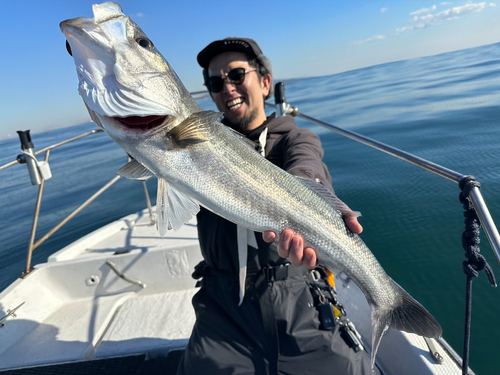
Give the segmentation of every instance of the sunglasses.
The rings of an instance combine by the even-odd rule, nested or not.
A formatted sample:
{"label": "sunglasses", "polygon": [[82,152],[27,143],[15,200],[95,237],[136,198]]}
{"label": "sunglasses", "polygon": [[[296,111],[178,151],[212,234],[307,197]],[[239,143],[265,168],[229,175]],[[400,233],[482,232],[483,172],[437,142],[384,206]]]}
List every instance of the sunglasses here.
{"label": "sunglasses", "polygon": [[228,72],[224,77],[214,76],[208,78],[206,85],[209,91],[213,93],[219,93],[223,88],[227,78],[231,84],[236,85],[241,85],[244,81],[247,73],[254,71],[257,69],[247,70],[246,72],[245,68],[235,68]]}

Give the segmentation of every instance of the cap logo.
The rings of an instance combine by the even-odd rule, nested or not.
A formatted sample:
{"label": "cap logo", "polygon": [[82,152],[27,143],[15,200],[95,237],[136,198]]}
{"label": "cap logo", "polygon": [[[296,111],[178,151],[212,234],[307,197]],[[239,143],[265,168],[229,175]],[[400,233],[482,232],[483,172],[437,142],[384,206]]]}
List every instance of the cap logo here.
{"label": "cap logo", "polygon": [[240,40],[226,40],[228,41],[224,41],[225,46],[226,45],[231,44],[239,44],[246,48],[250,48],[250,46],[247,42]]}

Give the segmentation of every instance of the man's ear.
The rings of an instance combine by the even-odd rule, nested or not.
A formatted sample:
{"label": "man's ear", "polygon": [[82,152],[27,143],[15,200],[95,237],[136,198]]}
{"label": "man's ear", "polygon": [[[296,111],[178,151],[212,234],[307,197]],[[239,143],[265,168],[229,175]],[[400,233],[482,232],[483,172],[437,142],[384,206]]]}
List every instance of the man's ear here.
{"label": "man's ear", "polygon": [[270,74],[265,74],[261,79],[261,85],[263,92],[262,92],[264,97],[267,97],[270,91],[272,80],[272,78]]}

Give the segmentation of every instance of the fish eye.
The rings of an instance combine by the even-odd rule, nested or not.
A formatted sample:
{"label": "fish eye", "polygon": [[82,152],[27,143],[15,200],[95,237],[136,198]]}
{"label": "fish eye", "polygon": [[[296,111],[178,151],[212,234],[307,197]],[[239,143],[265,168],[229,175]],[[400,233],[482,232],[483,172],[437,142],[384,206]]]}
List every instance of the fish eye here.
{"label": "fish eye", "polygon": [[68,41],[66,39],[66,49],[69,54],[69,55],[73,56],[72,55],[71,47]]}
{"label": "fish eye", "polygon": [[146,38],[137,38],[136,41],[140,46],[144,48],[149,49],[153,48],[153,44],[152,41]]}

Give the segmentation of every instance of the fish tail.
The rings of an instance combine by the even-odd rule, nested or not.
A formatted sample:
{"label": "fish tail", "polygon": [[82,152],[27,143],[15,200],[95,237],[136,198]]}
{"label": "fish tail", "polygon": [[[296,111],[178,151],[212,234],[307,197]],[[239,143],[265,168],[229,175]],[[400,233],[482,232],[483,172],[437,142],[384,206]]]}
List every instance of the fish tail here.
{"label": "fish tail", "polygon": [[373,368],[377,351],[382,338],[386,331],[390,328],[394,328],[398,330],[416,334],[424,337],[433,338],[438,338],[442,336],[442,328],[432,315],[419,303],[404,290],[404,289],[391,279],[390,281],[398,297],[399,304],[390,308],[383,308],[373,305],[372,308],[372,346],[371,363]]}

